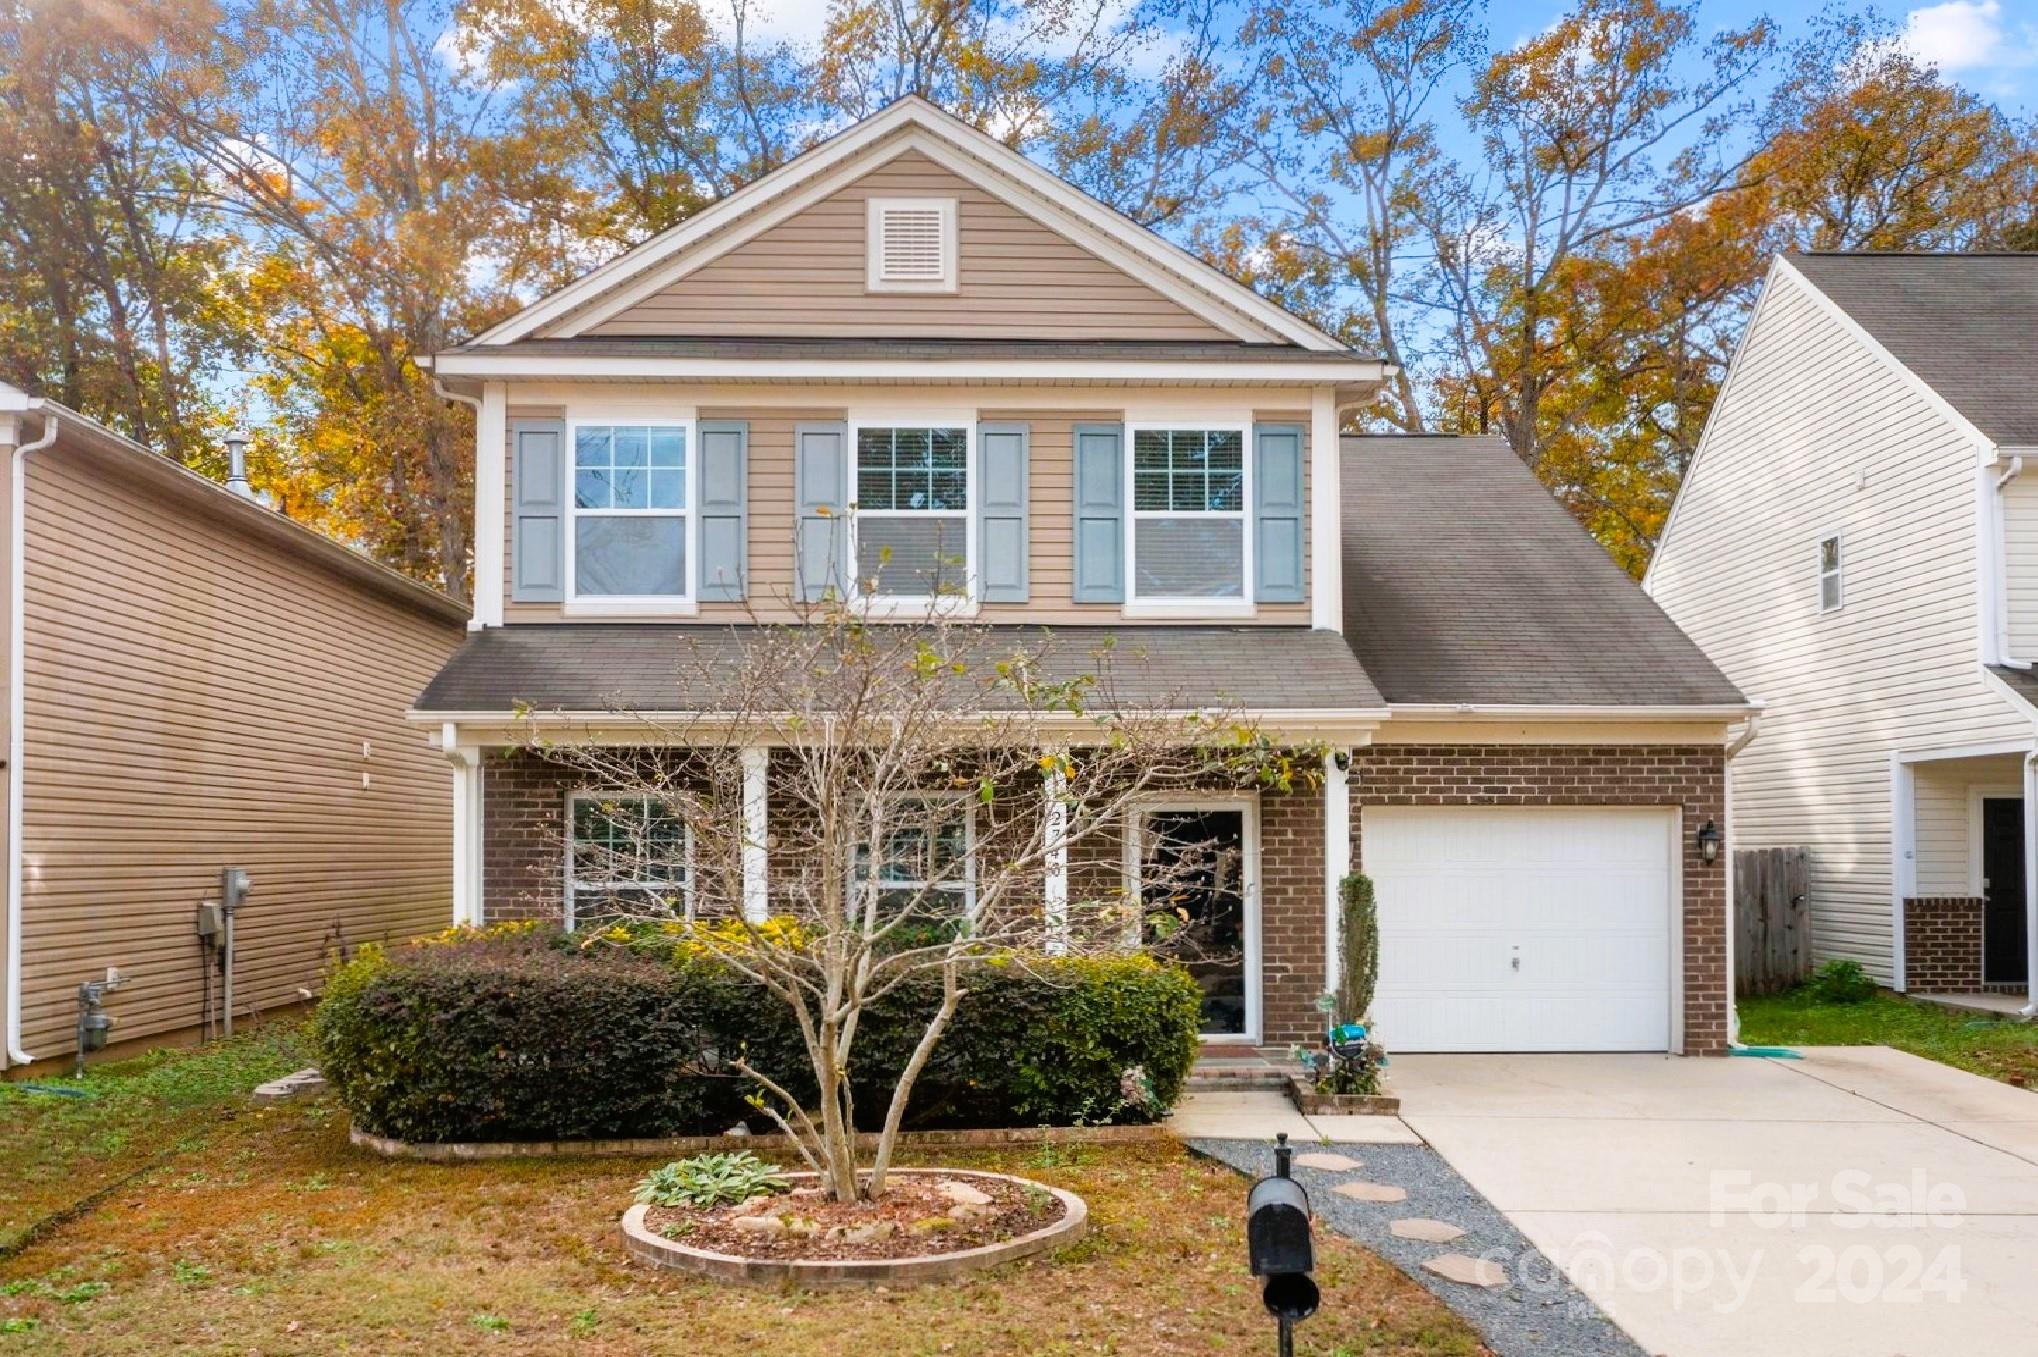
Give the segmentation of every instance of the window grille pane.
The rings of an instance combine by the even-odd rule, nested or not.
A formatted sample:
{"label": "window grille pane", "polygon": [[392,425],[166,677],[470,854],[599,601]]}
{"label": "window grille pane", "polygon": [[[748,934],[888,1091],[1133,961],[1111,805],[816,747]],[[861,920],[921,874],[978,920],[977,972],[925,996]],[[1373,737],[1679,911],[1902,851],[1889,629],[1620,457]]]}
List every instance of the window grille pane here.
{"label": "window grille pane", "polygon": [[1826,610],[1836,609],[1841,604],[1841,583],[1838,574],[1828,574],[1821,577],[1821,607]]}
{"label": "window grille pane", "polygon": [[929,515],[908,517],[859,517],[857,521],[857,576],[875,594],[908,597],[928,597],[959,594],[966,585],[967,526],[961,515]]}
{"label": "window grille pane", "polygon": [[582,467],[598,466],[605,467],[611,464],[610,451],[610,430],[604,427],[583,427],[576,430],[576,465]]}
{"label": "window grille pane", "polygon": [[626,517],[580,516],[575,525],[575,591],[582,596],[678,596],[686,593],[685,520],[679,517],[630,516]]}
{"label": "window grille pane", "polygon": [[1135,593],[1140,598],[1240,598],[1244,591],[1243,522],[1237,519],[1142,519],[1136,525]]}
{"label": "window grille pane", "polygon": [[1840,549],[1839,538],[1826,538],[1820,544],[1820,567],[1822,571],[1829,572],[1838,570],[1840,562]]}

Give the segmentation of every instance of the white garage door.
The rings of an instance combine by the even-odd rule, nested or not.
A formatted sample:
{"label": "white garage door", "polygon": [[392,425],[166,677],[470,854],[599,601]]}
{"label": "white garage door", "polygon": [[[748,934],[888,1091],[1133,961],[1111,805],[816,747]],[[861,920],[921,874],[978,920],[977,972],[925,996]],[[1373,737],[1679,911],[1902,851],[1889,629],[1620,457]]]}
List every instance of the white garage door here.
{"label": "white garage door", "polygon": [[1617,808],[1373,808],[1361,811],[1363,869],[1376,883],[1381,937],[1380,979],[1373,1011],[1389,1051],[1660,1051],[1670,1048],[1672,875],[1677,819],[1671,810]]}

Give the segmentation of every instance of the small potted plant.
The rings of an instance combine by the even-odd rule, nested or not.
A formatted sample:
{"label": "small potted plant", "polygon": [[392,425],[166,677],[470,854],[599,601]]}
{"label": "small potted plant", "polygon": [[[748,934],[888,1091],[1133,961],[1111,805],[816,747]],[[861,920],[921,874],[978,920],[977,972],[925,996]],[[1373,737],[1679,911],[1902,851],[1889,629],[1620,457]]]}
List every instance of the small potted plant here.
{"label": "small potted plant", "polygon": [[1370,878],[1354,872],[1340,881],[1341,923],[1340,973],[1337,989],[1320,997],[1318,1007],[1326,1016],[1326,1032],[1322,1047],[1314,1051],[1298,1045],[1291,1051],[1302,1070],[1290,1080],[1294,1099],[1304,1114],[1389,1114],[1398,1111],[1399,1099],[1383,1093],[1383,1078],[1388,1059],[1384,1046],[1378,1041],[1369,1013],[1378,975],[1379,934],[1374,890]]}

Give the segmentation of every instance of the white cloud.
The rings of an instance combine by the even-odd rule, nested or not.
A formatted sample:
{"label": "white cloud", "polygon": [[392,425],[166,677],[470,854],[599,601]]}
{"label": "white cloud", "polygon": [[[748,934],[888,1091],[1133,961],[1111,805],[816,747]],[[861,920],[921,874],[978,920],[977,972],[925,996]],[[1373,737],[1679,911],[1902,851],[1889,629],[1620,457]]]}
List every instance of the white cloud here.
{"label": "white cloud", "polygon": [[703,10],[719,36],[726,40],[734,37],[736,5],[743,5],[746,45],[761,40],[766,43],[782,41],[809,48],[817,45],[825,32],[830,8],[829,0],[703,0]]}
{"label": "white cloud", "polygon": [[1912,55],[1948,74],[1966,70],[2031,64],[2038,52],[2031,30],[2023,25],[2013,32],[2003,25],[2001,0],[1950,0],[1910,11],[1906,16],[1901,42]]}

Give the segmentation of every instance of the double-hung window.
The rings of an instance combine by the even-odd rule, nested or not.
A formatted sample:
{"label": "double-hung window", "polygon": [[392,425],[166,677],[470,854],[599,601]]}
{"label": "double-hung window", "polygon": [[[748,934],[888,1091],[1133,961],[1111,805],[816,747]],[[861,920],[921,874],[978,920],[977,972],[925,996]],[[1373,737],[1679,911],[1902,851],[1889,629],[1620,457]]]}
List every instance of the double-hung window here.
{"label": "double-hung window", "polygon": [[668,609],[690,605],[690,424],[676,423],[576,424],[573,431],[571,554],[572,598],[615,605],[648,604]]}
{"label": "double-hung window", "polygon": [[971,816],[968,802],[960,797],[896,798],[887,809],[880,851],[874,854],[869,843],[856,846],[853,882],[859,892],[874,881],[880,914],[888,917],[909,911],[919,918],[932,921],[966,919],[974,907]]}
{"label": "double-hung window", "polygon": [[1249,542],[1246,436],[1245,428],[1141,428],[1131,430],[1131,602],[1228,600],[1244,604],[1250,597],[1248,572]]}
{"label": "double-hung window", "polygon": [[567,923],[575,927],[606,918],[659,916],[692,917],[691,834],[683,820],[658,796],[629,793],[576,792],[571,796],[569,853],[567,867]]}
{"label": "double-hung window", "polygon": [[1818,556],[1819,600],[1821,612],[1837,611],[1844,603],[1842,545],[1841,537],[1836,535],[1823,538],[1819,544]]}
{"label": "double-hung window", "polygon": [[971,595],[970,432],[969,425],[859,426],[855,429],[854,555],[859,592],[868,597],[908,600],[965,599]]}

